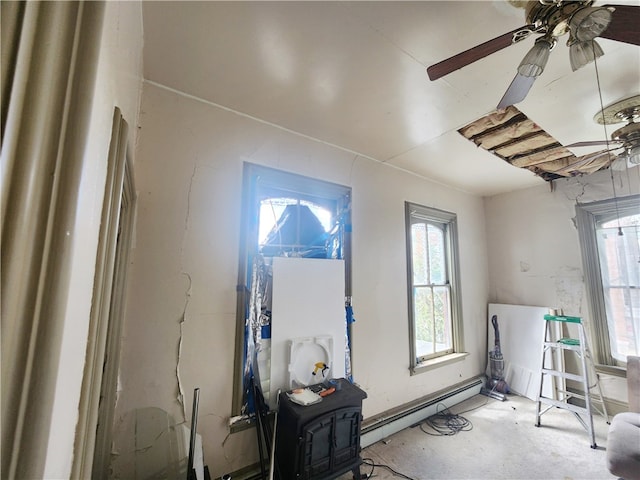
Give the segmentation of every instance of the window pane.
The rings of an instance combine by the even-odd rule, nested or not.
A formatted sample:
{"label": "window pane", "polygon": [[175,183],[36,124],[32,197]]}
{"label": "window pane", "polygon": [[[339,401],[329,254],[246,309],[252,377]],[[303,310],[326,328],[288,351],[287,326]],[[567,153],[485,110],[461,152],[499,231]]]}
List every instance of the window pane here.
{"label": "window pane", "polygon": [[414,315],[416,343],[416,356],[419,358],[430,354],[435,351],[434,344],[433,298],[431,287],[416,287],[414,290]]}
{"label": "window pane", "polygon": [[429,283],[428,278],[428,272],[427,268],[428,264],[427,253],[427,227],[425,223],[416,223],[411,225],[412,245],[412,256],[413,278],[413,283],[417,285],[424,285]]}
{"label": "window pane", "polygon": [[620,361],[626,362],[626,357],[629,355],[637,356],[640,351],[639,336],[640,322],[640,293],[639,289],[617,288],[605,289],[605,302],[607,314],[607,320],[610,334],[611,352],[613,357]]}
{"label": "window pane", "polygon": [[267,236],[283,213],[286,206],[292,204],[296,204],[298,200],[289,198],[272,198],[261,201],[259,216],[259,245],[263,245]]}
{"label": "window pane", "polygon": [[452,346],[451,323],[449,289],[448,287],[434,287],[434,318],[436,341],[436,351],[444,351],[449,350]]}
{"label": "window pane", "polygon": [[598,250],[601,270],[603,291],[611,346],[611,355],[617,360],[626,361],[626,355],[638,355],[640,351],[640,290],[640,238],[638,226],[629,226],[621,228],[622,236],[617,227],[601,228],[597,231]]}
{"label": "window pane", "polygon": [[308,207],[318,220],[327,233],[332,227],[332,213],[327,209],[308,201],[300,200],[293,198],[268,198],[260,201],[259,222],[259,245],[263,245],[267,236],[281,217],[285,209],[289,205],[294,205],[298,204]]}
{"label": "window pane", "polygon": [[430,224],[428,226],[428,251],[430,278],[430,282],[428,283],[441,285],[446,283],[445,252],[444,234],[443,229]]}
{"label": "window pane", "polygon": [[261,200],[258,223],[259,227],[259,242],[260,252],[266,256],[292,255],[306,257],[326,258],[327,254],[329,238],[329,232],[331,228],[332,214],[329,210],[311,202],[295,198],[278,197]]}

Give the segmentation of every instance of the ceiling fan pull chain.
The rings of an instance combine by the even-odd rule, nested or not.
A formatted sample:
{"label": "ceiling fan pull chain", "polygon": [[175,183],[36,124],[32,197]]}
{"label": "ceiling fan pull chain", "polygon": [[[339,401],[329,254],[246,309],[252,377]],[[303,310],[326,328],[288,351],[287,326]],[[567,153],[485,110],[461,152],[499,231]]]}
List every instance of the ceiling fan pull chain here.
{"label": "ceiling fan pull chain", "polygon": [[[607,151],[609,150],[609,140],[606,125],[607,127],[606,121],[604,121],[604,106],[602,96],[601,86],[599,74],[598,63],[595,57],[594,60],[594,65],[596,74],[597,84],[598,91],[601,109],[601,113],[603,120],[602,124],[604,129]],[[609,169],[613,192],[614,201],[617,220],[618,226],[618,235],[621,236],[623,235],[622,229],[620,225],[620,217],[618,207],[618,203],[614,178],[613,173],[613,169],[610,167]]]}

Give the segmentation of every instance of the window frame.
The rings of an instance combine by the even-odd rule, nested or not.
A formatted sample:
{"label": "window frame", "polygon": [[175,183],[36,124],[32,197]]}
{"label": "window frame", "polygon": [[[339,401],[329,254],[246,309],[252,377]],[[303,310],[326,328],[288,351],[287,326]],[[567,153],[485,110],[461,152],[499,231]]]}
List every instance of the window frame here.
{"label": "window frame", "polygon": [[[232,406],[232,416],[242,415],[244,382],[243,377],[246,339],[245,330],[250,294],[250,282],[254,255],[259,254],[259,222],[255,221],[259,213],[261,199],[271,196],[279,196],[287,194],[295,195],[304,200],[332,209],[338,210],[346,204],[348,208],[344,220],[344,231],[342,241],[342,256],[345,266],[345,301],[351,303],[351,200],[352,188],[346,186],[252,163],[243,162],[243,189],[239,249],[239,262],[236,292],[236,324]],[[246,427],[246,422],[240,422],[240,426],[232,425],[232,432]],[[351,336],[351,325],[346,325]]]}
{"label": "window frame", "polygon": [[[410,371],[412,375],[455,361],[467,355],[464,351],[462,306],[461,297],[459,256],[457,221],[457,214],[407,201],[405,205],[405,221],[407,268],[408,319],[409,327],[409,349]],[[415,219],[430,222],[445,227],[445,260],[450,292],[452,351],[428,358],[417,356],[416,331],[414,313],[414,289],[412,227]]]}
{"label": "window frame", "polygon": [[598,224],[607,219],[613,219],[637,213],[640,202],[640,195],[631,195],[624,197],[618,197],[582,204],[577,204],[575,208],[576,218],[583,268],[584,279],[590,316],[589,328],[592,338],[591,347],[597,370],[615,374],[621,369],[626,368],[626,362],[617,361],[611,354],[610,338],[607,320],[603,285],[596,232]]}

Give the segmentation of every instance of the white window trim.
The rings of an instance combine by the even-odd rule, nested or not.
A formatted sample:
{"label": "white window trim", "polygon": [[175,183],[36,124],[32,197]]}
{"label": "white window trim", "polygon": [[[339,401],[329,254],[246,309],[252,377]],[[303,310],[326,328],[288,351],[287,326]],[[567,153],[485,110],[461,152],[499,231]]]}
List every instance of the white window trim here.
{"label": "white window trim", "polygon": [[596,234],[596,226],[600,217],[608,216],[612,218],[621,217],[637,213],[640,200],[640,195],[630,196],[603,200],[586,204],[576,204],[576,223],[579,236],[586,290],[591,320],[589,327],[592,339],[591,346],[594,359],[600,370],[604,370],[616,373],[616,367],[626,366],[612,357],[611,353],[610,340],[608,328]]}

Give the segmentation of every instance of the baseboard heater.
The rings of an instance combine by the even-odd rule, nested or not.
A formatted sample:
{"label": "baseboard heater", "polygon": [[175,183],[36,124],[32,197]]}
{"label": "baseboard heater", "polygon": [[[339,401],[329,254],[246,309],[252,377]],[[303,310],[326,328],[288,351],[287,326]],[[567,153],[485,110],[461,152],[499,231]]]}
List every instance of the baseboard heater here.
{"label": "baseboard heater", "polygon": [[[437,413],[438,404],[445,404],[449,408],[480,393],[481,388],[486,380],[484,376],[462,382],[409,403],[376,415],[370,419],[365,419],[361,431],[360,445],[364,448],[388,437],[404,429],[416,424]],[[232,473],[233,480],[260,480],[259,464],[254,464]]]}
{"label": "baseboard heater", "polygon": [[485,377],[480,377],[460,383],[448,388],[380,414],[371,419],[364,419],[361,436],[361,448],[366,447],[386,438],[402,430],[423,421],[437,412],[438,404],[444,404],[448,408],[480,393],[481,388],[485,381]]}

